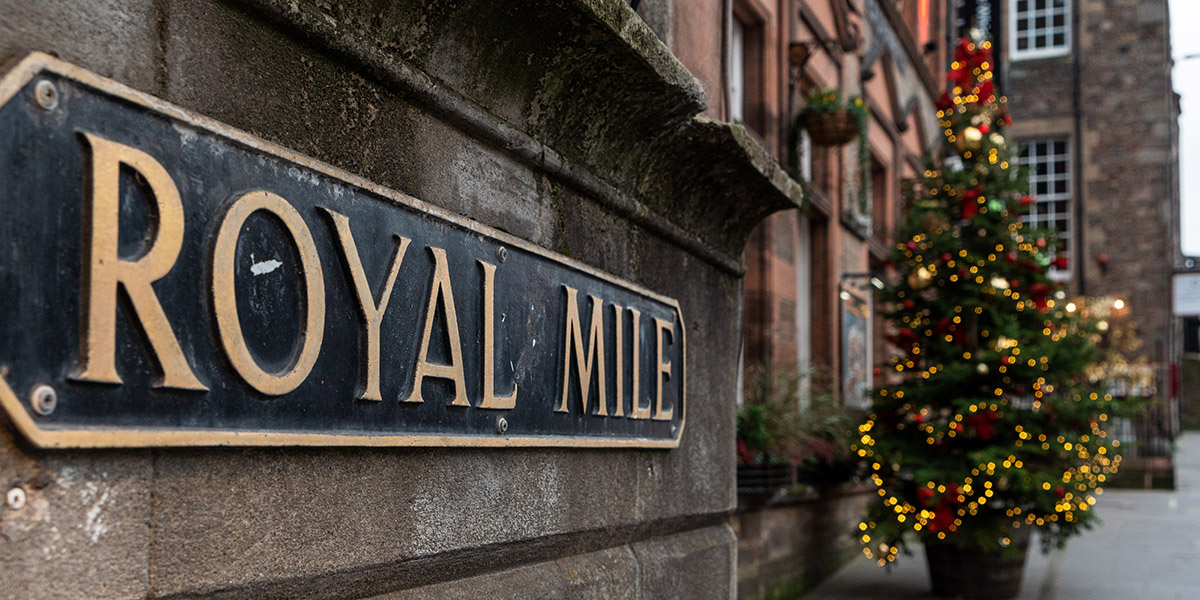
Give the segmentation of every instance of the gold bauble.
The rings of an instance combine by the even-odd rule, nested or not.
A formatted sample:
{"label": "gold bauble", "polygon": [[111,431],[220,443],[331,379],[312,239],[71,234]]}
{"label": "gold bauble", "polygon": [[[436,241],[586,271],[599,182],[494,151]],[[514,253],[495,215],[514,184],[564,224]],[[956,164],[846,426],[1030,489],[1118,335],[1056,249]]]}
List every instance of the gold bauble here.
{"label": "gold bauble", "polygon": [[982,144],[983,134],[977,127],[966,127],[956,138],[956,147],[961,151],[971,151],[978,150]]}
{"label": "gold bauble", "polygon": [[909,274],[907,278],[907,282],[913,289],[918,290],[924,289],[933,284],[933,274],[927,267],[921,266]]}

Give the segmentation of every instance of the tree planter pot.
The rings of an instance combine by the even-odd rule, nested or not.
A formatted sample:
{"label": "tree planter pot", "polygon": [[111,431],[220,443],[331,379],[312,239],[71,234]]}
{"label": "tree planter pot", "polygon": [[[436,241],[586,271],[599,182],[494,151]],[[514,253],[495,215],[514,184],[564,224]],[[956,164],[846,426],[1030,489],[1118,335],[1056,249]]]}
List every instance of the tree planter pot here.
{"label": "tree planter pot", "polygon": [[853,114],[847,109],[840,109],[829,112],[806,112],[801,115],[801,125],[808,131],[813,144],[820,146],[840,146],[852,141],[859,133],[858,124]]}
{"label": "tree planter pot", "polygon": [[1004,552],[999,549],[964,549],[945,542],[925,542],[925,548],[929,571],[934,594],[967,600],[996,600],[1016,597],[1019,592],[1030,539],[1030,527],[1024,527],[1011,531],[1011,548],[1017,552]]}

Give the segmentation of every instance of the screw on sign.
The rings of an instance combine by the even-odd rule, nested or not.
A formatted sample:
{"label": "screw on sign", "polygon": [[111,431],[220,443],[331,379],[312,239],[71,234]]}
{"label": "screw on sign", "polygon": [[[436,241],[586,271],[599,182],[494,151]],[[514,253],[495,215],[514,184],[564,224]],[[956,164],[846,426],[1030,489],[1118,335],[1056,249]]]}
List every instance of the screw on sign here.
{"label": "screw on sign", "polygon": [[7,492],[6,497],[6,505],[11,510],[17,511],[22,509],[26,506],[27,499],[25,491],[20,487],[14,487]]}

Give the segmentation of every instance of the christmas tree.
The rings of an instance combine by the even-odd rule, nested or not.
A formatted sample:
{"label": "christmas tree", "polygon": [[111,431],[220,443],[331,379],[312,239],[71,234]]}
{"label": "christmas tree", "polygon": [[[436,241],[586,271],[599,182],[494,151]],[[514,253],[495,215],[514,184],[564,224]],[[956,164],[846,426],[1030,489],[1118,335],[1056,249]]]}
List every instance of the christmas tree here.
{"label": "christmas tree", "polygon": [[1088,324],[1070,310],[1050,271],[1068,266],[1052,232],[1031,228],[1020,219],[1032,203],[1016,145],[1004,137],[1011,120],[993,84],[990,42],[965,39],[957,46],[947,87],[935,106],[946,144],[941,167],[931,162],[911,191],[909,211],[890,261],[893,282],[882,291],[882,308],[898,353],[883,378],[893,383],[875,391],[873,409],[852,448],[867,463],[878,494],[859,529],[865,554],[884,565],[896,559],[907,535],[986,551],[1008,545],[1016,528],[1041,527],[1046,543],[1059,543],[1089,524],[1096,497],[1119,464],[1118,444],[1105,429],[1117,401],[1090,389],[1084,372],[1095,355]]}

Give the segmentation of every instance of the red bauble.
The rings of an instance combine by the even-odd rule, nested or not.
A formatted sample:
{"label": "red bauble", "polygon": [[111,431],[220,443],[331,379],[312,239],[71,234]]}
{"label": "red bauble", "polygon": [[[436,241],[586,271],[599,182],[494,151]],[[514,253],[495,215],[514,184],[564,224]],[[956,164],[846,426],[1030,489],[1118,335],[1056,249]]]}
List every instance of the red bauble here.
{"label": "red bauble", "polygon": [[926,487],[921,487],[917,489],[917,495],[918,503],[922,506],[928,506],[930,501],[934,495],[934,491]]}
{"label": "red bauble", "polygon": [[1020,203],[1022,206],[1026,206],[1034,202],[1035,198],[1031,195],[1027,195],[1021,198]]}
{"label": "red bauble", "polygon": [[910,310],[914,308],[915,307],[915,303],[914,301],[909,299],[909,300],[904,300],[903,305],[906,310]]}
{"label": "red bauble", "polygon": [[1068,257],[1061,257],[1056,258],[1054,262],[1055,266],[1059,269],[1066,269],[1068,265]]}
{"label": "red bauble", "polygon": [[918,244],[914,241],[910,240],[905,243],[905,247],[911,252],[915,252],[918,248]]}
{"label": "red bauble", "polygon": [[954,103],[947,91],[943,91],[941,95],[935,102],[935,107],[939,110],[945,111],[954,107]]}
{"label": "red bauble", "polygon": [[990,80],[983,83],[979,86],[979,102],[982,103],[989,101],[994,95],[994,85]]}
{"label": "red bauble", "polygon": [[978,204],[973,200],[964,199],[963,204],[963,210],[962,219],[969,219],[975,217],[978,213]]}

